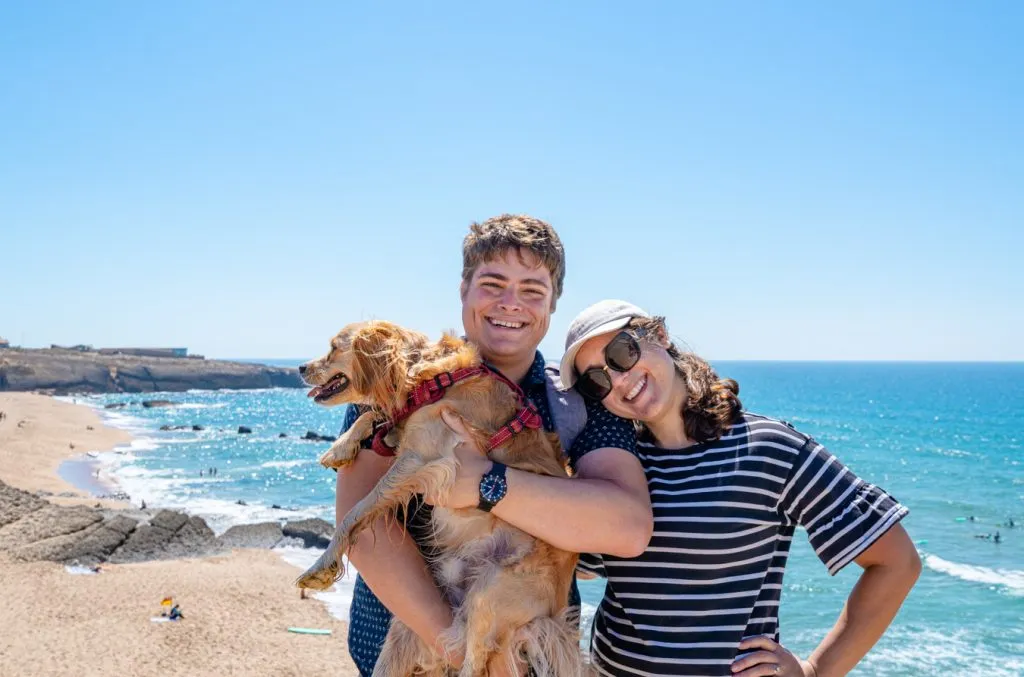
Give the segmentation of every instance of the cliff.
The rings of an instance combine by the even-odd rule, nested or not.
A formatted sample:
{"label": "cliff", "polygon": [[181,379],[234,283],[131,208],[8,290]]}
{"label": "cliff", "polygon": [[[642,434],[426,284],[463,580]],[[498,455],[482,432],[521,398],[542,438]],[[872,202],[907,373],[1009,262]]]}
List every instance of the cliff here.
{"label": "cliff", "polygon": [[254,389],[276,387],[301,387],[302,383],[296,369],[226,361],[164,357],[145,357],[122,355],[102,355],[98,353],[48,349],[0,349],[0,391],[35,391],[53,394],[176,391],[195,389]]}

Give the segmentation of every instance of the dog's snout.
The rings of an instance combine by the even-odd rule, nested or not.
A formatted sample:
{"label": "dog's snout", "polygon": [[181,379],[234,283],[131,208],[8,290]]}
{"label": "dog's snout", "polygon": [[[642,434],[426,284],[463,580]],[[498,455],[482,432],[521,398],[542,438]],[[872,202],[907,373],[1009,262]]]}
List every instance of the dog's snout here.
{"label": "dog's snout", "polygon": [[303,364],[299,365],[298,370],[300,375],[305,375],[305,374],[307,370],[307,366],[306,364]]}

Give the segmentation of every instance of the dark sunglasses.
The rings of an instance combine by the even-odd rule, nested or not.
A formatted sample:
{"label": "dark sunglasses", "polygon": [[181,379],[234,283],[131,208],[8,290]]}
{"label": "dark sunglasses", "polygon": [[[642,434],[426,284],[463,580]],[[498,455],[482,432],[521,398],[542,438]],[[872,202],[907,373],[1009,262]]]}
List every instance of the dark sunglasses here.
{"label": "dark sunglasses", "polygon": [[641,348],[637,339],[646,335],[646,331],[642,329],[620,331],[608,344],[604,350],[604,355],[606,366],[592,367],[580,374],[577,381],[577,389],[583,396],[596,401],[601,401],[611,393],[613,386],[611,377],[608,372],[608,368],[623,373],[627,372],[634,367],[641,357]]}

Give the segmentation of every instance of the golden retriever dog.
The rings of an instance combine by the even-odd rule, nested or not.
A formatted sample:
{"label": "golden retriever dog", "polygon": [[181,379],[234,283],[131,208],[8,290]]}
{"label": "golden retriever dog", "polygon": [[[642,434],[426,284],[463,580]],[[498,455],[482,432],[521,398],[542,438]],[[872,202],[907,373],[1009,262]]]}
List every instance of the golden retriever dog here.
{"label": "golden retriever dog", "polygon": [[[396,519],[418,493],[444,497],[453,484],[457,465],[454,449],[459,440],[440,417],[445,408],[463,419],[482,448],[486,448],[493,435],[522,410],[521,393],[493,374],[483,373],[457,381],[443,392],[443,398],[405,413],[410,396],[437,377],[479,367],[482,359],[473,345],[449,335],[432,344],[422,335],[381,320],[349,325],[332,339],[330,353],[300,369],[316,403],[329,406],[345,403],[370,406],[319,460],[328,467],[343,468],[361,452],[361,441],[376,430],[379,442],[386,438],[395,449],[395,461],[374,489],[344,516],[326,553],[296,581],[301,588],[327,589],[341,574],[341,557],[367,527],[383,516]],[[577,555],[557,549],[481,510],[434,508],[431,519],[432,544],[437,553],[430,561],[432,572],[454,610],[455,622],[444,641],[450,651],[463,651],[465,658],[459,677],[481,677],[504,661],[512,670],[524,659],[538,676],[577,677],[584,669],[575,625],[566,608]],[[395,617],[374,672],[374,676],[447,675],[448,670],[441,657]],[[535,428],[526,428],[487,454],[491,459],[521,470],[562,477],[567,472],[556,436]]]}

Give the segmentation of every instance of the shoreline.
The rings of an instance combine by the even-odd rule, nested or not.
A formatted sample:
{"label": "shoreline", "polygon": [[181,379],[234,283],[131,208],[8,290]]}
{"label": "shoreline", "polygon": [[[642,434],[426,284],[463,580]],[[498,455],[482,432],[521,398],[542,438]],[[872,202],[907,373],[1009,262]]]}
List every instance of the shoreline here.
{"label": "shoreline", "polygon": [[[0,574],[7,583],[0,587],[0,626],[10,629],[0,637],[0,674],[46,675],[65,674],[91,675],[128,674],[157,677],[175,673],[211,677],[227,674],[322,675],[354,677],[357,673],[347,654],[347,623],[330,614],[329,601],[310,594],[303,600],[293,583],[310,553],[236,548],[226,554],[125,564],[104,563],[96,575],[72,575],[81,570],[50,561],[16,561],[14,550],[0,553]],[[97,492],[110,493],[121,490],[114,476],[104,476],[102,458],[91,458],[86,452],[106,453],[132,444],[133,434],[109,424],[97,409],[86,404],[29,393],[0,393],[0,481],[59,505],[117,508],[136,507],[126,502],[97,498]],[[185,613],[182,622],[153,624],[149,619],[161,615],[160,599],[171,595]],[[288,627],[314,627],[332,631],[328,638],[288,633]],[[0,541],[17,539],[19,533],[0,526]]]}
{"label": "shoreline", "polygon": [[[5,415],[0,430],[0,479],[10,485],[45,497],[61,505],[101,503],[105,507],[128,507],[126,502],[101,498],[89,488],[76,485],[66,474],[76,472],[73,466],[65,468],[67,463],[91,465],[88,452],[106,452],[131,443],[133,437],[127,431],[106,425],[97,412],[88,406],[59,400],[45,395],[0,392],[0,409]],[[97,477],[96,485],[113,494],[117,488]]]}

